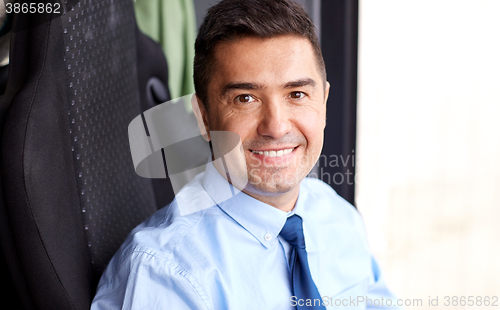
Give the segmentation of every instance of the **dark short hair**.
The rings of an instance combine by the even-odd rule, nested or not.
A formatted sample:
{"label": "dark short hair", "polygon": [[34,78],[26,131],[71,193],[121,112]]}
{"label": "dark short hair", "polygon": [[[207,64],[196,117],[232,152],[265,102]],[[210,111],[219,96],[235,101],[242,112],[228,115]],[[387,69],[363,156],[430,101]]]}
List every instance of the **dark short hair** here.
{"label": "dark short hair", "polygon": [[269,38],[284,35],[294,35],[306,38],[311,42],[317,59],[318,67],[325,83],[326,81],[326,71],[314,24],[301,5],[291,0],[222,0],[208,10],[206,17],[200,27],[195,44],[194,73],[194,84],[197,95],[208,110],[207,90],[214,67],[214,51],[217,43],[233,41],[243,37]]}

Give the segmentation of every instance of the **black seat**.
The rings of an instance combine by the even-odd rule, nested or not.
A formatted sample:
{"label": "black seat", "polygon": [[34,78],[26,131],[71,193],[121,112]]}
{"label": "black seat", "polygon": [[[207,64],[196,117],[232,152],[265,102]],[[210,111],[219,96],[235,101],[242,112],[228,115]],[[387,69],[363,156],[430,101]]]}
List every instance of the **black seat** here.
{"label": "black seat", "polygon": [[[132,1],[100,0],[83,0],[72,3],[63,3],[60,14],[19,14],[14,16],[8,81],[5,93],[0,99],[1,149],[0,233],[3,256],[15,289],[24,309],[88,309],[101,273],[130,230],[159,208],[167,204],[173,197],[173,191],[167,180],[152,180],[139,177],[134,170],[129,148],[127,128],[130,121],[146,109],[170,99],[167,90],[167,64],[160,46],[142,34],[136,26]],[[5,286],[8,279],[3,278],[1,283]]]}

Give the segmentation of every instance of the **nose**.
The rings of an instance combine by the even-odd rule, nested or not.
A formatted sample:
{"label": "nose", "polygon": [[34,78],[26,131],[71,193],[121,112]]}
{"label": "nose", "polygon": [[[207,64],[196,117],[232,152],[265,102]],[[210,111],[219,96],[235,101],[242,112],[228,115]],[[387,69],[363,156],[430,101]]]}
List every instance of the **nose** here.
{"label": "nose", "polygon": [[292,124],[287,106],[287,101],[277,99],[269,100],[264,103],[262,111],[261,110],[262,115],[261,120],[258,127],[258,133],[263,136],[271,137],[275,139],[279,139],[288,133],[292,131]]}

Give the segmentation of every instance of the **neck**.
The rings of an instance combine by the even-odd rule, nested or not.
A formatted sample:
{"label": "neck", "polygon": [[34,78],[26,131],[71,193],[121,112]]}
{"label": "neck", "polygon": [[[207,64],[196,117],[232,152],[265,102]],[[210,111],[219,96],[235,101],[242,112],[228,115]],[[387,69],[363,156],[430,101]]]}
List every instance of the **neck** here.
{"label": "neck", "polygon": [[[286,192],[282,193],[268,193],[258,189],[254,187],[249,183],[243,182],[238,182],[239,178],[237,173],[233,173],[230,179],[225,172],[226,168],[220,166],[220,164],[216,161],[212,161],[213,164],[217,171],[230,183],[234,186],[241,190],[248,195],[260,201],[270,205],[282,211],[287,212],[291,211],[294,207],[298,197],[300,187],[300,183],[295,185],[292,189]],[[233,170],[238,171],[238,168]],[[244,170],[245,177],[247,176]],[[246,179],[242,177],[241,179]]]}

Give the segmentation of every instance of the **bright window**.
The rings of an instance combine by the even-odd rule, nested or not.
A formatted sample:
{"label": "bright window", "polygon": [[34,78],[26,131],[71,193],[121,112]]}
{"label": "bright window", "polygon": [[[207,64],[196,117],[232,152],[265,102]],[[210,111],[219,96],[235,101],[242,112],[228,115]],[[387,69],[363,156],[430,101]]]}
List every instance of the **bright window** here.
{"label": "bright window", "polygon": [[[484,1],[428,0],[412,1],[390,0],[361,0],[360,4],[357,163],[356,203],[365,219],[373,251],[381,263],[390,287],[402,298],[423,298],[423,306],[414,309],[444,309],[445,296],[500,296],[500,290],[500,140],[500,1],[492,0]],[[439,297],[439,307],[428,307],[428,297]],[[473,309],[477,307],[458,305],[452,309]]]}

